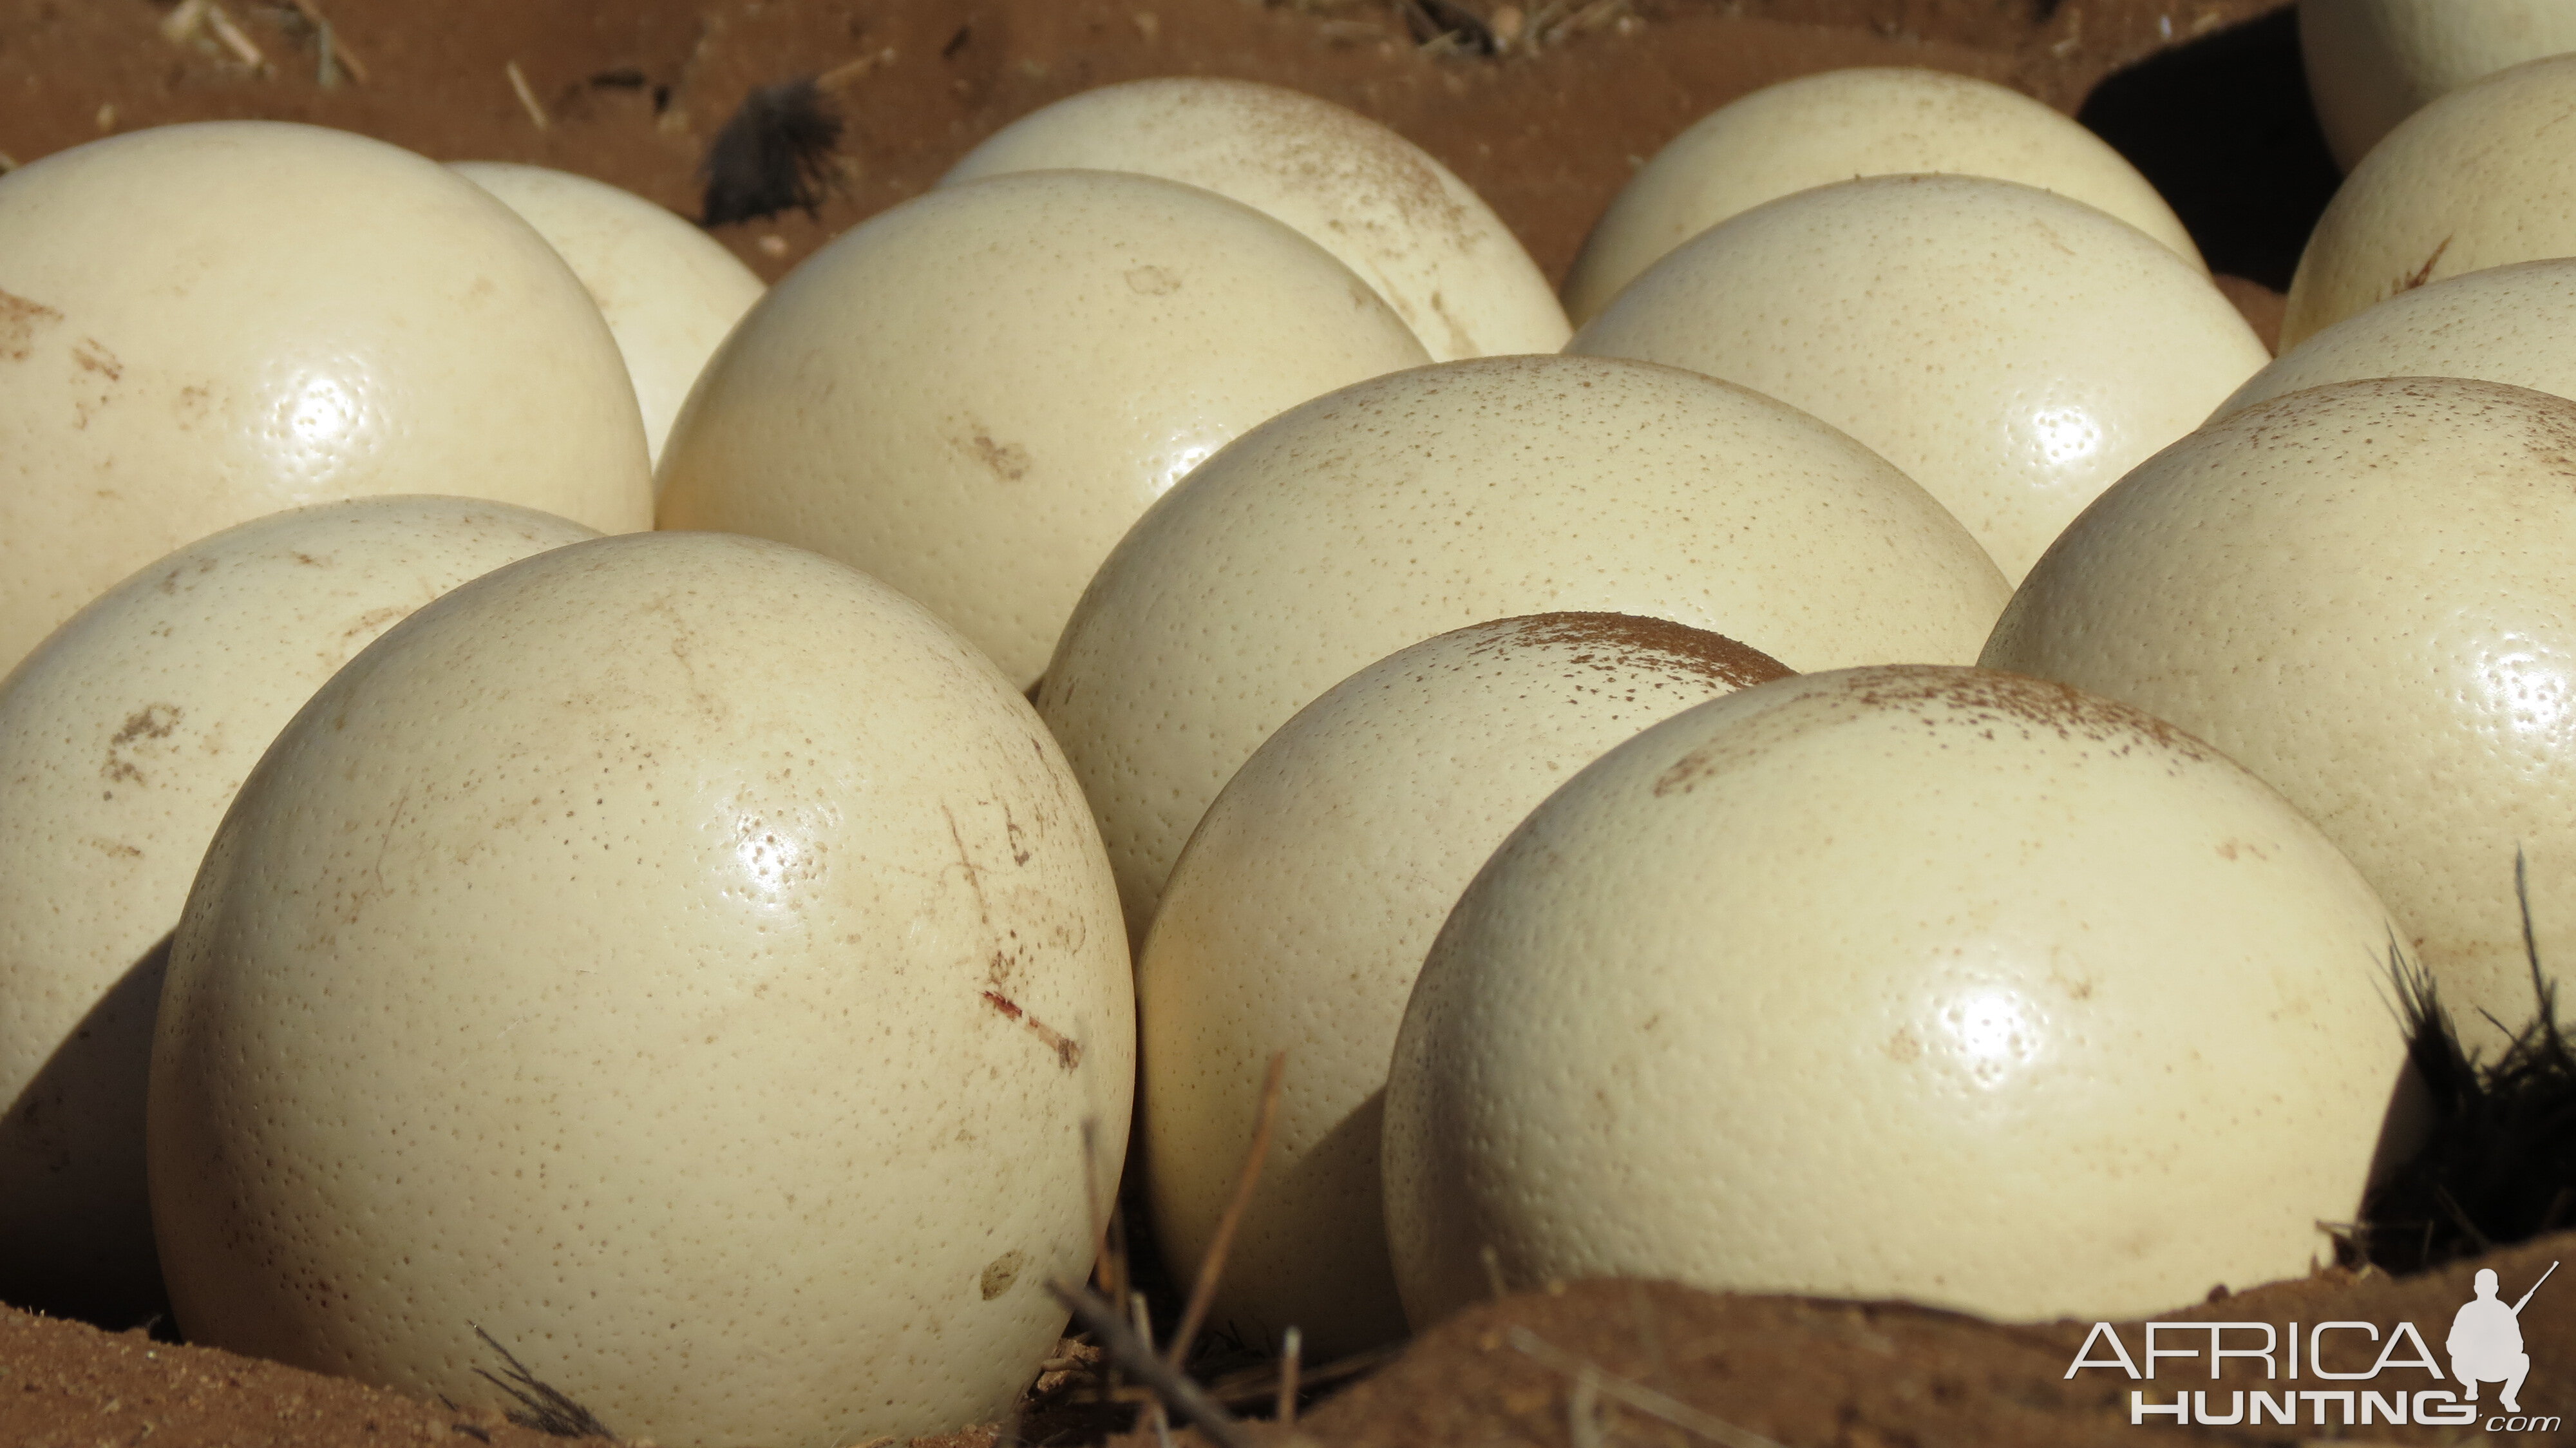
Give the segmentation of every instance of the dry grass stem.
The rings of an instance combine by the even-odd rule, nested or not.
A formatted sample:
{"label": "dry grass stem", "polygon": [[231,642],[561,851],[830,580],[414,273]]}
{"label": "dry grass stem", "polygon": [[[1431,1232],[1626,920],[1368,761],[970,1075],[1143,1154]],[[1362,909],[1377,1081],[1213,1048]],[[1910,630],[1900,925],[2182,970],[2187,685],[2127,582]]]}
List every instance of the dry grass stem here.
{"label": "dry grass stem", "polygon": [[822,72],[815,79],[816,86],[824,91],[837,93],[839,88],[864,77],[875,70],[893,64],[897,57],[897,51],[890,46],[878,51],[863,55]]}
{"label": "dry grass stem", "polygon": [[1603,1448],[1605,1436],[1599,1408],[1600,1374],[1591,1364],[1580,1364],[1567,1408],[1570,1448]]}
{"label": "dry grass stem", "polygon": [[1272,1137],[1284,1079],[1286,1049],[1273,1055],[1265,1076],[1251,1141],[1233,1192],[1200,1263],[1187,1304],[1169,1346],[1169,1364],[1177,1371],[1182,1365],[1211,1304],[1234,1235],[1252,1199]]}
{"label": "dry grass stem", "polygon": [[1296,1418],[1299,1371],[1302,1347],[1302,1334],[1296,1326],[1290,1326],[1285,1330],[1274,1418],[1284,1426],[1293,1426]]}
{"label": "dry grass stem", "polygon": [[1515,1350],[1574,1379],[1578,1398],[1588,1383],[1594,1396],[1603,1396],[1727,1448],[1783,1448],[1774,1439],[1737,1427],[1678,1400],[1637,1383],[1602,1373],[1597,1367],[1549,1345],[1525,1327],[1512,1326],[1508,1338]]}
{"label": "dry grass stem", "polygon": [[173,44],[185,44],[194,39],[203,27],[208,0],[182,0],[161,20],[159,28],[163,38]]}
{"label": "dry grass stem", "polygon": [[[1355,1378],[1381,1367],[1399,1357],[1408,1344],[1395,1341],[1309,1369],[1300,1362],[1296,1373],[1299,1392]],[[1209,1394],[1228,1407],[1246,1407],[1275,1400],[1281,1377],[1279,1364],[1264,1364],[1224,1376],[1207,1385]]]}
{"label": "dry grass stem", "polygon": [[1048,1290],[1096,1340],[1112,1362],[1152,1389],[1158,1401],[1194,1424],[1221,1448],[1254,1448],[1253,1438],[1244,1426],[1183,1373],[1166,1363],[1111,1302],[1079,1285],[1059,1280],[1049,1283]]}
{"label": "dry grass stem", "polygon": [[343,72],[362,85],[370,82],[368,71],[355,53],[340,39],[337,31],[312,0],[288,0],[293,9],[315,29],[322,58],[322,84],[328,86],[334,83],[334,71]]}
{"label": "dry grass stem", "polygon": [[219,4],[209,4],[204,13],[205,24],[221,44],[246,66],[254,70],[262,69],[267,63],[264,54]]}
{"label": "dry grass stem", "polygon": [[542,132],[550,129],[550,118],[539,102],[516,60],[505,62],[505,75],[517,98],[537,129]]}

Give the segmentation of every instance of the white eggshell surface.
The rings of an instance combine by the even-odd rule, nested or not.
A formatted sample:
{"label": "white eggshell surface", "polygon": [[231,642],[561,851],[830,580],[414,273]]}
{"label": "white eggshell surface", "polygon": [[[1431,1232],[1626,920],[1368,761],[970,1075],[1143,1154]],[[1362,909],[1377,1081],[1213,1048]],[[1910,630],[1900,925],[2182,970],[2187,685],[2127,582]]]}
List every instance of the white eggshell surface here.
{"label": "white eggshell surface", "polygon": [[135,1322],[154,1309],[156,1271],[144,1182],[143,1086],[166,945],[207,844],[243,779],[293,713],[349,658],[393,624],[454,586],[523,556],[597,536],[592,529],[525,509],[468,499],[408,496],[314,505],[240,524],[161,559],[91,603],[0,682],[0,1000],[0,1232],[0,1300]]}
{"label": "white eggshell surface", "polygon": [[1408,1007],[1388,1080],[1384,1167],[1390,1245],[1409,1316],[1421,1327],[1487,1294],[1486,1248],[1510,1286],[1598,1275],[1664,1276],[1714,1290],[1910,1300],[2004,1318],[2118,1319],[2198,1302],[2211,1288],[2298,1276],[2331,1248],[2318,1223],[2353,1219],[2404,1060],[2400,1029],[2383,1001],[2387,919],[2362,876],[2290,805],[2218,752],[2137,711],[2060,686],[1981,670],[1898,666],[1766,683],[1687,711],[1614,750],[1545,801],[1489,861],[1441,930]]}
{"label": "white eggshell surface", "polygon": [[651,458],[657,463],[671,425],[707,359],[765,289],[758,277],[701,228],[641,196],[587,177],[539,166],[494,162],[459,162],[450,167],[504,203],[536,229],[567,263],[601,312],[615,339],[636,392]]}
{"label": "white eggshell surface", "polygon": [[1088,1270],[1092,1227],[1121,1151],[1133,1087],[1132,993],[1109,874],[1079,795],[1032,710],[980,656],[918,606],[843,565],[760,539],[660,534],[581,543],[491,574],[405,621],[333,678],[264,757],[212,845],[175,938],[154,1054],[148,1133],[155,1220],[177,1317],[192,1340],[470,1404],[499,1404],[477,1326],[624,1435],[671,1443],[847,1444],[997,1419],[1032,1376],[1066,1318],[1043,1284]]}
{"label": "white eggshell surface", "polygon": [[1038,695],[1103,827],[1133,935],[1140,943],[1167,873],[1210,800],[1270,733],[1341,679],[1405,646],[1471,623],[1539,611],[1603,611],[1662,618],[1725,635],[1795,668],[1972,657],[2009,589],[1966,530],[1918,486],[1847,436],[1778,401],[1678,369],[1616,359],[1543,355],[1441,364],[1363,383],[1281,414],[1210,460],[1136,524],[1082,597]]}
{"label": "white eggshell surface", "polygon": [[2336,160],[2348,173],[2383,136],[2422,106],[2502,68],[2576,48],[2576,4],[2557,0],[2299,0],[2297,25],[2306,77],[2320,125]]}
{"label": "white eggshell surface", "polygon": [[1576,334],[1569,352],[1660,361],[1740,384],[1810,412],[1885,456],[1958,516],[2015,582],[2068,521],[2129,468],[2192,428],[2272,355],[2206,274],[2131,226],[2080,202],[2007,181],[1961,175],[1865,178],[1802,192],[1741,213],[1665,256]]}
{"label": "white eggshell surface", "polygon": [[1575,770],[1650,724],[1710,697],[1787,674],[1775,660],[1718,636],[1659,620],[1600,613],[1550,613],[1473,625],[1403,649],[1344,680],[1273,734],[1216,797],[1176,865],[1138,963],[1145,1154],[1156,1238],[1178,1280],[1190,1280],[1226,1209],[1270,1055],[1288,1052],[1271,1156],[1229,1251],[1213,1319],[1270,1343],[1293,1324],[1318,1362],[1404,1336],[1405,1323],[1384,1243],[1377,1156],[1385,1068],[1422,954],[1475,871],[1523,816]]}
{"label": "white eggshell surface", "polygon": [[2518,851],[2527,861],[2540,960],[2555,976],[2576,956],[2576,602],[2566,583],[2576,548],[2576,401],[2486,381],[2420,377],[2350,381],[2286,394],[2214,422],[2128,476],[2061,538],[2000,618],[1982,661],[2126,700],[2206,739],[2280,790],[2348,854],[2387,900],[2408,953],[2432,971],[2466,1039],[2493,1049],[2503,1043],[2483,1014],[2518,1027],[2535,1009],[2514,885]]}
{"label": "white eggshell surface", "polygon": [[2434,101],[2398,125],[2352,169],[2311,232],[2288,291],[2280,341],[2285,352],[2327,327],[2401,292],[2449,277],[2528,260],[2576,255],[2576,147],[2564,143],[2566,116],[2576,108],[2576,54],[2512,66]]}
{"label": "white eggshell surface", "polygon": [[1259,209],[1317,242],[1366,281],[1418,335],[1432,360],[1556,351],[1570,334],[1565,313],[1538,267],[1487,204],[1437,160],[1395,132],[1342,106],[1286,88],[1229,78],[1191,77],[1140,80],[1089,90],[1034,111],[983,141],[942,178],[941,186],[1011,172],[1071,168],[1138,172],[1198,186]]}
{"label": "white eggshell surface", "polygon": [[88,601],[153,559],[232,524],[291,507],[369,494],[466,494],[532,507],[611,533],[650,526],[652,480],[636,401],[606,323],[563,261],[503,205],[433,161],[361,136],[291,123],[241,121],[178,125],[120,135],[54,154],[0,177],[0,669],[10,666]]}
{"label": "white eggshell surface", "polygon": [[2066,114],[2010,88],[1954,73],[1910,67],[1864,67],[1823,72],[1767,85],[1711,113],[1665,144],[1622,188],[1574,261],[1565,286],[1568,311],[1578,324],[1597,314],[1630,281],[1676,247],[1723,220],[1780,196],[1864,176],[1935,173],[1987,176],[2035,186],[2103,210],[2151,236],[2197,268],[2203,264],[2189,233],[2151,184],[2113,148]]}
{"label": "white eggshell surface", "polygon": [[2248,379],[2213,415],[2222,418],[2265,400],[2312,387],[2368,378],[2424,376],[2469,377],[2576,398],[2576,258],[2555,258],[2490,268],[2402,292],[2313,335]]}
{"label": "white eggshell surface", "polygon": [[1088,578],[1144,508],[1223,443],[1274,414],[1334,388],[1429,360],[1409,330],[1356,275],[1288,226],[1209,191],[1149,176],[1096,170],[1012,174],[934,191],[872,218],[817,253],[768,293],[714,358],[676,428],[663,461],[660,526],[772,536],[838,558],[886,581],[948,620],[1024,687],[1035,681]]}

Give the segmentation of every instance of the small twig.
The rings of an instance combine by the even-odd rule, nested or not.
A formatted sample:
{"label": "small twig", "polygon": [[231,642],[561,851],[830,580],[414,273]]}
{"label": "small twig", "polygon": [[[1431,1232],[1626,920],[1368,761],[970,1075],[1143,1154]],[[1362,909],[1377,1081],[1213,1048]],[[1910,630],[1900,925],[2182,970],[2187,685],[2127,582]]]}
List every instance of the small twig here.
{"label": "small twig", "polygon": [[540,104],[516,61],[511,60],[505,63],[505,74],[518,99],[540,132],[550,130],[550,119]]}
{"label": "small twig", "polygon": [[1191,1345],[1211,1305],[1233,1237],[1253,1197],[1272,1136],[1283,1085],[1287,1052],[1284,1048],[1272,1056],[1264,1080],[1251,1141],[1233,1192],[1199,1265],[1187,1305],[1169,1345],[1169,1363],[1176,1370],[1184,1365]]}
{"label": "small twig", "polygon": [[1283,1352],[1274,1417],[1283,1426],[1293,1426],[1297,1413],[1298,1381],[1302,1350],[1302,1334],[1297,1326],[1289,1326],[1284,1333]]}
{"label": "small twig", "polygon": [[1603,1373],[1597,1367],[1551,1346],[1524,1327],[1515,1325],[1509,1331],[1509,1340],[1516,1350],[1576,1380],[1578,1395],[1588,1380],[1595,1392],[1728,1448],[1783,1448],[1775,1440],[1735,1426],[1669,1396],[1630,1381]]}
{"label": "small twig", "polygon": [[1059,1280],[1049,1283],[1048,1290],[1098,1342],[1111,1361],[1153,1390],[1160,1401],[1197,1426],[1222,1448],[1254,1448],[1254,1441],[1240,1420],[1235,1419],[1184,1374],[1164,1362],[1112,1304],[1084,1287]]}

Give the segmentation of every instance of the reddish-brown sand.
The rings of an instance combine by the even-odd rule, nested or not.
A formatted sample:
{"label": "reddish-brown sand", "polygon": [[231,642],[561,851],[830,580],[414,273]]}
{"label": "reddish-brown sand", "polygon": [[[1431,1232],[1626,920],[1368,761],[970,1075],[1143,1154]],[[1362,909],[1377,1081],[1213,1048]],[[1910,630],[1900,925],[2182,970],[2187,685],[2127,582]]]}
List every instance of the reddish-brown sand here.
{"label": "reddish-brown sand", "polygon": [[[1688,122],[1741,93],[1792,74],[1856,64],[1930,65],[2000,80],[2073,112],[2111,75],[2153,54],[2232,56],[2288,88],[2281,46],[2281,0],[1639,0],[1590,8],[1598,22],[1543,47],[1486,58],[1424,53],[1385,0],[448,0],[313,0],[366,78],[321,85],[316,46],[283,4],[228,7],[266,65],[249,67],[209,39],[171,43],[155,0],[0,0],[0,166],[19,164],[112,131],[218,116],[304,120],[362,131],[444,159],[520,160],[592,174],[694,216],[707,143],[752,87],[877,57],[844,91],[843,177],[814,217],[793,213],[719,233],[757,270],[773,279],[834,234],[925,188],[978,139],[1041,104],[1102,82],[1171,73],[1238,76],[1294,86],[1371,114],[1426,147],[1484,194],[1554,277],[1631,170]],[[1911,1308],[1714,1297],[1666,1285],[1604,1283],[1490,1304],[1427,1336],[1403,1359],[1313,1412],[1305,1431],[1334,1444],[1578,1442],[1573,1381],[1511,1333],[1789,1444],[2151,1444],[2185,1435],[2127,1424],[2113,1383],[2063,1380],[2073,1328],[2005,1328]],[[451,1408],[208,1350],[0,1308],[0,1445],[538,1442],[485,1404]],[[2185,179],[2211,200],[2185,218],[2223,229],[2248,195],[2293,197],[2288,230],[2246,241],[2204,233],[2213,260],[2279,283],[2298,240],[2303,191],[2261,168],[2312,141],[2248,138],[2192,100],[2184,90],[2132,89],[2106,116],[2179,140]],[[2466,1267],[2415,1283],[2299,1283],[2205,1309],[2235,1315],[2319,1315],[2442,1320],[2466,1295]],[[2535,1384],[2576,1381],[2576,1286],[2531,1308]],[[1602,1441],[1703,1442],[1595,1391]],[[1067,1407],[1079,1385],[1055,1387],[1041,1420],[1060,1443],[1096,1439],[1105,1417]],[[2277,292],[2226,283],[2257,325],[2278,324]],[[2559,1246],[2510,1254],[2509,1281]],[[2439,1441],[2419,1429],[2370,1430],[2383,1441]],[[545,123],[514,93],[515,65]]]}

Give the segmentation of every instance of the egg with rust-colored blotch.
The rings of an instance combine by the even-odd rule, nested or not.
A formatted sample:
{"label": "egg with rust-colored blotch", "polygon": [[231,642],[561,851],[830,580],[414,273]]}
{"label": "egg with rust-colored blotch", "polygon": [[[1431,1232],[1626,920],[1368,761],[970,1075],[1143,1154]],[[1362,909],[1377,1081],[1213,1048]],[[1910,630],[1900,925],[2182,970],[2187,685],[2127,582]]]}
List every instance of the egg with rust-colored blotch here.
{"label": "egg with rust-colored blotch", "polygon": [[152,1064],[146,1135],[155,1225],[176,1317],[190,1340],[475,1406],[508,1407],[489,1380],[504,1349],[620,1433],[667,1442],[855,1443],[1000,1418],[1035,1374],[1067,1318],[1046,1284],[1085,1276],[1121,1156],[1132,1093],[1133,997],[1113,883],[1079,790],[1030,706],[985,658],[919,606],[847,566],[776,543],[727,535],[657,533],[577,544],[495,571],[412,616],[335,674],[261,759],[209,849],[174,937]]}

